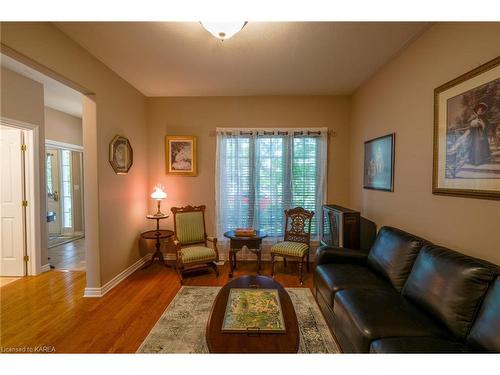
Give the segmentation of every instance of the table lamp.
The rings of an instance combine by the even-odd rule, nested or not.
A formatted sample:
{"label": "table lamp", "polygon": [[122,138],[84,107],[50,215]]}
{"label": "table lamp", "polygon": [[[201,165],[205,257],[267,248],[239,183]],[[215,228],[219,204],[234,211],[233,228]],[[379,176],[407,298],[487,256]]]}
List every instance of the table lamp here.
{"label": "table lamp", "polygon": [[158,210],[156,214],[153,216],[166,216],[160,210],[161,201],[167,197],[167,195],[163,189],[165,188],[161,185],[157,184],[154,189],[153,193],[151,194],[151,198],[157,200],[157,206]]}

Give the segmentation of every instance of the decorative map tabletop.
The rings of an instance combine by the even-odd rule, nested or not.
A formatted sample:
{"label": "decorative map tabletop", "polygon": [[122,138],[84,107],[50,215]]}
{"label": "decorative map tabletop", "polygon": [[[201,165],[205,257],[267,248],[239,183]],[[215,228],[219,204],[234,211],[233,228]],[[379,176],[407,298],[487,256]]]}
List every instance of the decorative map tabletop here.
{"label": "decorative map tabletop", "polygon": [[281,333],[285,332],[285,327],[278,293],[278,289],[262,289],[232,288],[229,295],[224,317],[222,328],[222,332],[240,332],[244,331],[273,332]]}

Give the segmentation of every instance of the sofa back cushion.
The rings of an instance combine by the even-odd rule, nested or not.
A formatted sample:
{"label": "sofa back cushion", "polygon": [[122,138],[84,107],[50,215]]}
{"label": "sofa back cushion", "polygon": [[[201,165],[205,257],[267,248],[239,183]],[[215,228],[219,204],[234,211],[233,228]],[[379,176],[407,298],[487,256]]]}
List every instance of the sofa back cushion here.
{"label": "sofa back cushion", "polygon": [[500,353],[500,277],[497,276],[495,280],[490,286],[481,307],[478,315],[472,326],[470,333],[467,339],[467,341],[473,345],[484,349],[491,352]]}
{"label": "sofa back cushion", "polygon": [[403,287],[415,260],[421,248],[426,241],[420,238],[398,229],[386,226],[381,228],[371,249],[368,256],[367,262],[370,267],[390,282],[399,293]]}
{"label": "sofa back cushion", "polygon": [[423,247],[417,258],[403,290],[403,294],[440,321],[458,338],[463,339],[467,335],[488,287],[494,276],[494,272],[484,263],[477,259],[472,258],[449,249],[429,244]]}

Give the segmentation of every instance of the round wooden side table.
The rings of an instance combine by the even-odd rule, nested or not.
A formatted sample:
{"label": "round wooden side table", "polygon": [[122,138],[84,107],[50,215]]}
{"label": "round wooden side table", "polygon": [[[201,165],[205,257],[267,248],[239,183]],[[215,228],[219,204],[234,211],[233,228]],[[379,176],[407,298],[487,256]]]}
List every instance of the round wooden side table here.
{"label": "round wooden side table", "polygon": [[156,230],[152,230],[141,233],[141,239],[152,239],[156,240],[155,245],[155,253],[152,255],[151,260],[146,263],[143,269],[147,268],[152,265],[156,257],[165,267],[171,267],[166,262],[160,249],[161,245],[160,240],[169,239],[174,235],[174,232],[170,230],[159,230],[159,222],[161,219],[165,219],[169,217],[168,215],[146,215],[147,219],[153,219],[157,221]]}

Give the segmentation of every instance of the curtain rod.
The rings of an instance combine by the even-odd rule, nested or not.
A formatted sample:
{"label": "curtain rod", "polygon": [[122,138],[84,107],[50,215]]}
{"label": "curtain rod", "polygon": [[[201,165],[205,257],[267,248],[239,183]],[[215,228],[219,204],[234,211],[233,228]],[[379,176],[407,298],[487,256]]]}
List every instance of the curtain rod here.
{"label": "curtain rod", "polygon": [[308,134],[314,134],[318,135],[326,131],[329,137],[334,137],[337,135],[336,131],[329,129],[325,127],[319,128],[227,128],[217,127],[215,131],[210,131],[208,136],[216,136],[218,132],[232,133],[232,132],[238,135],[251,135],[255,132],[259,132],[264,135],[285,135],[289,133]]}

